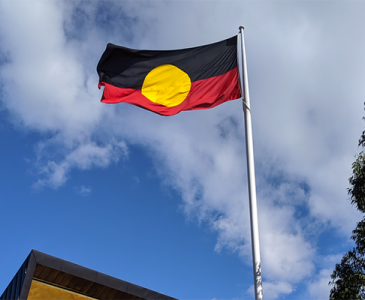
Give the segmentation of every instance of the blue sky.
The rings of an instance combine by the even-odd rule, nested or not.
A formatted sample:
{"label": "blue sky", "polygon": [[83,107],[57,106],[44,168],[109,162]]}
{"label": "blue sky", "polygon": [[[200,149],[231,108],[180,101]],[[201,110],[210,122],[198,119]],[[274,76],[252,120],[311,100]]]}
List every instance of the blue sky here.
{"label": "blue sky", "polygon": [[335,264],[352,245],[349,237],[360,216],[350,204],[346,190],[353,160],[358,151],[357,142],[363,129],[365,25],[363,14],[365,3],[360,1],[31,1],[0,1],[0,175],[0,236],[2,241],[0,267],[0,292],[4,290],[32,248],[180,299],[253,299],[252,287],[253,283],[242,104],[239,100],[227,102],[211,110],[184,112],[172,117],[163,117],[127,104],[109,105],[100,103],[96,65],[108,42],[138,49],[178,49],[211,43],[236,35],[240,25],[244,25],[252,112],[264,295],[265,299],[327,299],[329,290],[328,281]]}

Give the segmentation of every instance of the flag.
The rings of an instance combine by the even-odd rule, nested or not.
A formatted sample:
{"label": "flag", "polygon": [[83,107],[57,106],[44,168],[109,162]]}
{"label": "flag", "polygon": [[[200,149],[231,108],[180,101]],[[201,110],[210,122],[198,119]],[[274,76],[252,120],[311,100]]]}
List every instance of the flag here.
{"label": "flag", "polygon": [[132,104],[165,116],[173,115],[185,110],[209,109],[227,101],[242,97],[239,87],[237,59],[237,36],[211,44],[187,49],[158,51],[150,50],[135,50],[109,43],[98,64],[97,69],[99,76],[99,87],[104,86],[101,102],[108,103],[114,103],[123,102]]}

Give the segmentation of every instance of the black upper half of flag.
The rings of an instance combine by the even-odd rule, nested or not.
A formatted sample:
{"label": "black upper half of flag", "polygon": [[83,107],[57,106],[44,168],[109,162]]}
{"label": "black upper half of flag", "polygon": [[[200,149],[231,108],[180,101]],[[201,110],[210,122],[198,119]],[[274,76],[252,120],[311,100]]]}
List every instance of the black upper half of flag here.
{"label": "black upper half of flag", "polygon": [[153,69],[161,65],[168,64],[174,65],[189,75],[191,82],[225,74],[229,71],[237,67],[237,35],[225,40],[211,44],[196,47],[177,50],[135,50],[109,43],[98,64],[97,69],[99,76],[99,81],[123,88],[141,89],[146,75]]}

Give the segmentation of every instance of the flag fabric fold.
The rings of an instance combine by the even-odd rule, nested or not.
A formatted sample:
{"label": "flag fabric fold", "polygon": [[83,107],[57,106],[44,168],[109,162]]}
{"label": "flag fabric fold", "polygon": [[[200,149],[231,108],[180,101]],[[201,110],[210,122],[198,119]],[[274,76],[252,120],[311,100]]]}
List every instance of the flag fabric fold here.
{"label": "flag fabric fold", "polygon": [[211,108],[227,101],[237,99],[241,97],[239,86],[237,59],[237,36],[212,44],[187,49],[158,51],[150,50],[136,50],[114,45],[109,43],[98,64],[97,69],[99,76],[99,88],[104,85],[104,89],[101,101],[105,103],[116,103],[123,102],[132,104],[165,116],[173,115],[185,110],[194,110]]}

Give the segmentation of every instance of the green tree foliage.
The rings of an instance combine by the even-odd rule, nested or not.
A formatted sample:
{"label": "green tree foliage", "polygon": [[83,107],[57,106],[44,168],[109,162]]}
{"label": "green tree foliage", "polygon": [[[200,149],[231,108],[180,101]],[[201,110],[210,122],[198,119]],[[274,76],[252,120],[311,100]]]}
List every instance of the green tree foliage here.
{"label": "green tree foliage", "polygon": [[[355,241],[356,246],[350,251],[344,255],[340,263],[336,265],[335,269],[332,274],[330,284],[332,288],[330,292],[330,300],[359,300],[357,299],[365,300],[365,217],[357,224],[355,229],[352,233],[351,239]],[[356,206],[359,211],[365,214],[365,152],[361,151],[352,165],[352,175],[349,179],[350,187],[348,190],[350,197],[351,203]],[[359,141],[359,146],[364,150],[365,148],[365,132],[364,130]]]}

